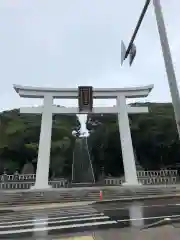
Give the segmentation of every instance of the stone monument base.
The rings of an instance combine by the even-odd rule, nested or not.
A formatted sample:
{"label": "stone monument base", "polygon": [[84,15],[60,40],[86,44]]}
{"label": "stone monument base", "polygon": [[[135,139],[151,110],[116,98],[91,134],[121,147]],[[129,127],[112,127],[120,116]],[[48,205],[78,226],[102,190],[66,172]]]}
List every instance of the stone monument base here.
{"label": "stone monument base", "polygon": [[52,186],[51,185],[41,186],[33,185],[33,187],[32,185],[30,189],[33,190],[47,190],[52,188]]}
{"label": "stone monument base", "polygon": [[138,187],[142,186],[142,183],[139,182],[135,183],[131,183],[126,182],[122,183],[122,186],[127,187]]}

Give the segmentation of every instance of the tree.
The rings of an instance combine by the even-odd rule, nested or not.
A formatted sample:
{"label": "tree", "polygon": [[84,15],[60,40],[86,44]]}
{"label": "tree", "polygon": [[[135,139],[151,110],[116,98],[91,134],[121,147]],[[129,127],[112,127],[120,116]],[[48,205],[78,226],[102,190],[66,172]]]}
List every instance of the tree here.
{"label": "tree", "polygon": [[[179,147],[180,143],[178,139],[172,104],[168,103],[136,103],[132,106],[149,106],[149,114],[138,114],[129,116],[131,130],[133,143],[137,158],[138,161],[144,169],[158,169],[169,166],[177,166],[179,162],[180,152]],[[98,168],[99,162],[101,158],[102,155],[103,157],[106,175],[110,174],[114,176],[123,174],[123,167],[121,151],[119,131],[116,115],[93,115],[89,114],[87,120],[87,124],[86,124],[90,134],[89,141],[91,144],[91,153],[95,161],[96,168]],[[101,127],[103,125],[103,130]]]}
{"label": "tree", "polygon": [[[136,103],[132,106],[149,106],[149,113],[145,114],[138,114],[129,116],[133,144],[136,154],[137,160],[144,169],[158,169],[168,167],[175,168],[180,166],[180,142],[178,139],[172,104],[168,103]],[[40,131],[41,115],[36,115],[20,114],[18,109],[13,110],[0,113],[0,173],[2,173],[4,168],[7,168],[9,173],[13,173],[17,169],[22,170],[26,162],[31,163],[36,167]],[[88,139],[88,144],[96,178],[97,180],[104,170],[106,175],[119,176],[123,175],[123,166],[120,141],[119,130],[117,122],[117,116],[108,114],[98,115],[89,114],[86,123],[90,135]],[[73,151],[74,151],[75,139],[78,138],[80,130],[80,124],[76,116],[54,115],[53,118],[52,139],[51,152],[51,172],[58,177],[66,177],[71,179]]]}
{"label": "tree", "polygon": [[[18,109],[14,109],[16,110],[6,111],[1,113],[0,118],[1,123],[0,126],[0,156],[1,166],[0,170],[1,174],[5,167],[8,169],[9,173],[13,173],[17,168],[21,171],[25,163],[34,161],[37,157],[39,141],[41,119],[41,115],[20,114]],[[68,161],[72,162],[72,157],[74,145],[75,138],[72,134],[72,129],[76,129],[77,132],[80,128],[80,124],[76,116],[54,115],[53,118],[52,136],[51,159],[53,170],[57,170],[57,166],[63,169],[64,167],[64,162]],[[70,172],[65,174],[72,174]],[[57,172],[60,173],[59,169]]]}

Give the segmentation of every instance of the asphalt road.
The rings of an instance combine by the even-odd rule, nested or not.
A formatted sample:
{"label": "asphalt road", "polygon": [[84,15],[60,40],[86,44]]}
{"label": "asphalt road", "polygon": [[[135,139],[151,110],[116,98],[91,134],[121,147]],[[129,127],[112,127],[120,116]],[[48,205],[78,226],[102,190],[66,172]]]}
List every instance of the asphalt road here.
{"label": "asphalt road", "polygon": [[132,203],[133,202],[123,203],[119,202],[103,204],[98,204],[94,207],[99,211],[101,211],[106,215],[110,216],[113,220],[117,220],[120,223],[121,227],[128,226],[137,226],[141,227],[146,226],[150,224],[155,223],[162,219],[172,217],[177,219],[179,218],[180,220],[180,199],[178,198],[171,198],[173,199],[149,200],[141,202],[136,201]]}
{"label": "asphalt road", "polygon": [[83,235],[81,234],[89,235],[94,232],[98,232],[102,234],[104,239],[109,240],[111,238],[117,239],[112,236],[107,239],[108,235],[102,233],[108,230],[117,235],[122,229],[129,228],[135,228],[139,229],[156,223],[166,218],[171,218],[176,225],[176,227],[180,227],[180,198],[171,198],[173,199],[161,200],[149,200],[141,202],[121,203],[121,202],[101,204],[97,204],[85,206],[68,207],[36,210],[24,211],[20,211],[12,213],[0,213],[0,239],[48,239],[53,239],[58,236],[58,239],[66,239],[59,237],[69,234],[77,235],[78,234]]}

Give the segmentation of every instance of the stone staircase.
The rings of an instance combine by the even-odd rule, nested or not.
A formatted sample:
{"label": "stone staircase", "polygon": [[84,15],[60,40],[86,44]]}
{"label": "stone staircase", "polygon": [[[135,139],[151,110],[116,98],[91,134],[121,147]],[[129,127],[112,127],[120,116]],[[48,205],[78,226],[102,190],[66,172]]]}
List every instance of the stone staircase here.
{"label": "stone staircase", "polygon": [[[98,186],[98,184],[90,183],[69,183],[68,186],[68,188],[78,188],[87,187],[91,187]],[[100,184],[99,186],[101,186]]]}
{"label": "stone staircase", "polygon": [[22,191],[17,192],[11,191],[12,192],[5,191],[7,192],[1,192],[0,197],[0,208],[5,207],[11,206],[26,205],[36,204],[63,203],[69,202],[90,201],[99,201],[99,193],[101,189],[103,193],[103,200],[119,199],[137,197],[145,197],[151,195],[155,196],[167,194],[173,194],[177,193],[177,189],[174,187],[151,188],[147,188],[142,187],[130,189],[113,187],[109,188],[105,188],[86,188],[58,190],[51,190],[39,192],[40,191],[26,191],[22,192]]}
{"label": "stone staircase", "polygon": [[93,191],[89,192],[89,191],[82,190],[80,191],[54,191],[34,192],[31,191],[12,193],[14,192],[9,193],[5,193],[1,194],[0,199],[0,207],[2,206],[23,205],[27,205],[45,203],[63,203],[67,202],[84,201],[93,201],[98,199],[99,193],[98,191]]}
{"label": "stone staircase", "polygon": [[86,183],[92,184],[95,182],[93,170],[91,163],[91,161],[88,147],[87,143],[87,139],[86,137],[82,137],[78,139],[77,138],[75,145],[73,157],[72,176],[72,182],[75,183],[81,184]]}

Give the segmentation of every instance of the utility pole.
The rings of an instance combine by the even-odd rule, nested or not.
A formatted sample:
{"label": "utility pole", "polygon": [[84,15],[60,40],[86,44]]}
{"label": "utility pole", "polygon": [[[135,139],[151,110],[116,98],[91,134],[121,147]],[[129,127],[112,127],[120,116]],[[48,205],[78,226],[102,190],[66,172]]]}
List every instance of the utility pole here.
{"label": "utility pole", "polygon": [[[168,81],[171,94],[175,117],[179,137],[180,139],[180,100],[177,82],[174,68],[170,49],[164,20],[160,0],[153,0],[154,10],[159,34],[160,42],[162,50]],[[145,4],[135,29],[127,49],[126,51],[125,45],[122,40],[121,47],[121,65],[128,56],[129,54],[130,60],[130,67],[136,55],[136,48],[134,44],[135,39],[138,31],[142,22],[151,0],[146,0]]]}
{"label": "utility pole", "polygon": [[179,136],[180,138],[180,100],[177,82],[174,68],[171,53],[170,48],[169,46],[167,34],[164,20],[161,6],[160,1],[161,0],[153,0],[154,9],[156,18],[157,24],[162,50],[165,66],[166,71],[169,85],[170,90],[171,94],[172,100],[175,116],[176,123]]}
{"label": "utility pole", "polygon": [[123,41],[121,43],[121,65],[122,65],[124,61],[128,56],[130,57],[130,61],[129,62],[131,67],[131,65],[136,55],[136,48],[134,42],[137,34],[140,28],[142,22],[146,13],[151,0],[146,0],[146,1],[142,10],[139,18],[135,28],[132,36],[128,46],[127,48],[127,50]]}

